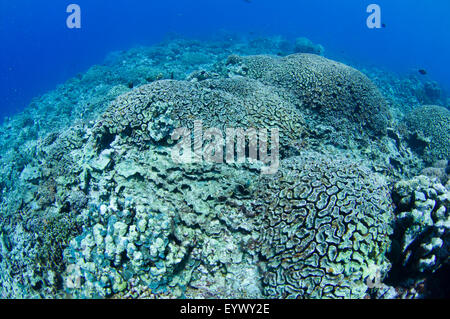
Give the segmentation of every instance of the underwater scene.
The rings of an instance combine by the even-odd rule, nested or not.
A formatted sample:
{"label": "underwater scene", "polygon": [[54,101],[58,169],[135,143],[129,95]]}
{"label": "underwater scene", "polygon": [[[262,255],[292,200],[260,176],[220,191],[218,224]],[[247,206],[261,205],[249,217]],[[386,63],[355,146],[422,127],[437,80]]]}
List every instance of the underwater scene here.
{"label": "underwater scene", "polygon": [[0,299],[422,299],[450,297],[450,37],[449,2],[445,0],[302,1],[280,0],[66,1],[0,0]]}

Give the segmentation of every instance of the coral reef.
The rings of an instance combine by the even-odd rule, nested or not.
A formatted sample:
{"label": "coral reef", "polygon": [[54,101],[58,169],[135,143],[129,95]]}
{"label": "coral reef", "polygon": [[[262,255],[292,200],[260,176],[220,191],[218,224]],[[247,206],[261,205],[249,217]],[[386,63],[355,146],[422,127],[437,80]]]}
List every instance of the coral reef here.
{"label": "coral reef", "polygon": [[389,260],[390,268],[387,273],[383,273],[378,270],[375,279],[367,282],[370,289],[367,290],[365,298],[386,299],[406,299],[445,298],[449,294],[448,285],[449,279],[448,275],[449,263],[449,232],[450,220],[448,212],[450,191],[448,187],[441,184],[439,178],[420,175],[410,179],[401,180],[395,183],[390,193],[394,204],[394,217],[391,221],[392,230],[389,251],[386,256]]}
{"label": "coral reef", "polygon": [[426,82],[424,85],[424,104],[435,104],[439,102],[440,102],[442,94],[442,90],[436,82]]}
{"label": "coral reef", "polygon": [[128,136],[137,143],[142,145],[146,142],[161,142],[168,139],[173,128],[187,127],[193,129],[194,120],[202,121],[205,128],[218,128],[225,132],[227,128],[256,128],[260,129],[279,128],[281,144],[286,148],[293,146],[293,142],[301,139],[304,123],[301,113],[291,104],[283,100],[276,91],[253,80],[243,79],[205,80],[197,83],[182,81],[159,81],[149,85],[144,85],[133,91],[120,97],[112,103],[107,111],[102,117],[95,129],[99,136],[99,141],[104,141],[107,135],[112,140],[114,135],[119,134]]}
{"label": "coral reef", "polygon": [[267,180],[259,189],[257,198],[252,204],[262,225],[261,236],[261,253],[264,258],[264,291],[267,296],[274,298],[363,298],[367,289],[366,279],[373,280],[377,270],[384,276],[389,268],[385,253],[389,246],[390,224],[392,213],[387,184],[383,177],[372,173],[360,163],[353,162],[347,158],[330,157],[315,153],[302,153],[302,157],[294,157],[284,161],[282,170],[274,177]]}
{"label": "coral reef", "polygon": [[[208,167],[200,164],[179,167],[170,160],[170,148],[152,147],[145,151],[115,141],[108,152],[114,164],[107,170],[93,170],[91,180],[94,188],[98,190],[91,194],[92,204],[82,212],[84,232],[72,240],[65,251],[65,260],[68,264],[64,278],[66,291],[74,296],[85,298],[119,296],[134,290],[135,298],[145,294],[168,294],[172,297],[197,296],[203,294],[205,288],[213,289],[212,284],[203,288],[205,281],[224,286],[223,297],[259,297],[259,289],[253,287],[257,281],[257,272],[250,256],[238,248],[246,233],[230,234],[231,228],[225,227],[219,221],[225,193],[230,196],[239,191],[238,185],[254,178],[255,173],[225,167]],[[254,280],[240,281],[247,269],[254,272]],[[102,185],[105,174],[112,177],[110,185]],[[216,276],[226,268],[227,279]],[[188,285],[191,281],[196,288],[194,293]],[[224,183],[223,176],[229,176],[229,182]],[[101,198],[110,199],[101,205]],[[226,239],[226,246],[218,238]],[[208,192],[203,188],[203,184],[208,185]],[[200,285],[194,283],[202,278]]]}
{"label": "coral reef", "polygon": [[422,156],[427,163],[431,164],[438,160],[448,160],[450,157],[450,146],[449,142],[450,138],[450,111],[444,107],[432,105],[424,105],[413,110],[405,119],[405,121],[410,131],[410,143],[412,148],[422,155]]}
{"label": "coral reef", "polygon": [[428,167],[427,167],[421,171],[421,175],[424,175],[432,179],[438,179],[442,185],[446,185],[449,181],[450,167],[450,160],[441,160],[436,162],[432,165]]}
{"label": "coral reef", "polygon": [[343,64],[313,54],[298,54],[280,58],[268,56],[250,56],[246,57],[232,56],[228,59],[229,72],[259,80],[263,83],[275,86],[282,92],[286,92],[286,98],[303,110],[308,111],[308,115],[320,114],[321,122],[340,130],[344,135],[348,132],[369,133],[376,136],[385,134],[390,116],[383,97],[376,87],[368,78],[358,71]]}
{"label": "coral reef", "polygon": [[313,54],[322,55],[324,54],[325,50],[323,46],[319,44],[315,44],[310,40],[306,38],[302,37],[301,38],[297,38],[295,42],[294,52],[297,53],[309,53]]}
{"label": "coral reef", "polygon": [[[420,107],[424,84],[413,78],[400,78],[376,69],[367,69],[362,73],[351,67],[310,53],[324,54],[323,48],[302,37],[294,44],[280,37],[249,38],[229,33],[208,41],[171,38],[158,45],[110,54],[102,65],[95,66],[48,93],[34,100],[25,111],[5,121],[0,128],[0,296],[6,298],[280,298],[421,298],[448,266],[448,138],[444,133],[449,126],[448,111],[438,107]],[[176,163],[171,158],[174,143],[170,135],[177,127],[193,128],[195,121],[201,121],[204,128],[280,129],[280,168],[274,176],[261,176],[261,160],[216,164],[206,162]],[[419,155],[415,140],[424,151]],[[405,121],[404,114],[414,108]],[[429,118],[438,114],[438,121]]]}
{"label": "coral reef", "polygon": [[448,254],[450,234],[449,230],[450,224],[449,210],[450,198],[450,191],[436,180],[432,180],[424,176],[419,176],[411,180],[401,181],[395,184],[392,195],[396,206],[396,229],[394,246],[401,252],[395,252],[396,266],[400,268],[397,275],[406,278],[414,278],[418,276],[423,276],[438,269],[449,262]]}

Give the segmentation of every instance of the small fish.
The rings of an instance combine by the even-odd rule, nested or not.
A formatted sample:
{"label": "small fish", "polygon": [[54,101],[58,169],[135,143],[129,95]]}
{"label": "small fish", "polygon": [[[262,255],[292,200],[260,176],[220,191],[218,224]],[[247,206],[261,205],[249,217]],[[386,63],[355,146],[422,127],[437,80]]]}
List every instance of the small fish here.
{"label": "small fish", "polygon": [[427,73],[427,71],[423,69],[421,69],[417,71],[422,75],[426,75]]}

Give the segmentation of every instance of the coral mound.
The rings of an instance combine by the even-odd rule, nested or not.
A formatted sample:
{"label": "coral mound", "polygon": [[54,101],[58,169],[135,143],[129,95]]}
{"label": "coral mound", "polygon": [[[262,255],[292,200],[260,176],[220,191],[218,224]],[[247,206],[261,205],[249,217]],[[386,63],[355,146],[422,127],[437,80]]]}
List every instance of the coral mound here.
{"label": "coral mound", "polygon": [[384,254],[390,242],[389,237],[392,231],[389,222],[392,217],[391,203],[386,180],[381,176],[373,173],[362,165],[345,158],[325,156],[317,153],[303,153],[301,157],[294,157],[283,161],[282,168],[275,177],[262,180],[260,190],[252,207],[261,212],[259,221],[262,225],[261,234],[261,254],[267,261],[264,266],[264,291],[267,296],[275,298],[363,298],[368,287],[367,280],[374,280],[377,271],[381,276],[385,274],[389,264]]}
{"label": "coral mound", "polygon": [[128,136],[131,140],[142,145],[148,142],[158,143],[169,137],[171,131],[175,128],[185,127],[191,129],[195,120],[202,121],[205,128],[218,128],[224,132],[228,128],[252,128],[263,129],[276,128],[280,129],[281,147],[288,147],[301,138],[304,122],[302,114],[290,103],[286,101],[273,90],[261,83],[251,79],[241,78],[239,79],[210,79],[199,82],[177,81],[158,81],[151,84],[142,86],[120,97],[114,101],[98,123],[96,130],[102,141],[109,135],[111,140],[116,135]]}
{"label": "coral mound", "polygon": [[353,129],[368,131],[375,135],[385,134],[390,116],[384,98],[373,83],[362,73],[350,67],[314,54],[296,54],[281,58],[269,56],[249,56],[245,57],[233,56],[229,57],[228,62],[230,73],[246,76],[287,91],[293,95],[293,103],[303,110],[313,110],[319,113],[322,121],[325,121],[344,132]]}
{"label": "coral mound", "polygon": [[411,136],[410,142],[417,151],[422,154],[424,160],[430,164],[438,160],[446,160],[450,158],[450,111],[444,107],[433,105],[424,105],[413,110],[405,119],[406,123],[411,131],[412,138]]}

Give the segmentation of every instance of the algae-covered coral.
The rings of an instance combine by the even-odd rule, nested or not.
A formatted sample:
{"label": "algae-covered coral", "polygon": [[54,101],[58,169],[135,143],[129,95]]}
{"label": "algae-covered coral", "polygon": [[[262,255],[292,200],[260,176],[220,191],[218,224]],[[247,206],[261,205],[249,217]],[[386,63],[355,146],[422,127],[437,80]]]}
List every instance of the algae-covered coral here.
{"label": "algae-covered coral", "polygon": [[[417,284],[448,265],[448,164],[430,167],[429,153],[432,159],[448,159],[448,141],[437,131],[449,128],[446,108],[440,108],[440,121],[423,126],[428,115],[420,105],[419,82],[397,78],[376,69],[361,70],[311,53],[323,53],[323,48],[301,39],[294,45],[278,37],[242,40],[223,39],[209,42],[175,39],[150,48],[138,48],[110,55],[104,65],[96,66],[34,101],[25,111],[5,121],[0,130],[1,165],[0,248],[1,296],[7,298],[184,298],[343,298],[427,296],[413,291]],[[207,161],[174,162],[172,155],[176,141],[172,133],[181,127],[196,136],[194,121],[201,121],[204,128],[225,132],[229,128],[279,130],[279,165],[273,175],[261,175],[261,155],[253,160],[211,163]],[[411,144],[415,131],[423,132],[424,153]],[[209,147],[201,142],[196,148]]]}
{"label": "algae-covered coral", "polygon": [[425,105],[415,109],[407,115],[405,120],[411,132],[411,141],[412,147],[416,149],[425,159],[428,163],[432,163],[438,160],[445,160],[450,158],[450,150],[449,146],[450,134],[450,128],[449,124],[450,118],[450,111],[444,107],[433,105]]}

